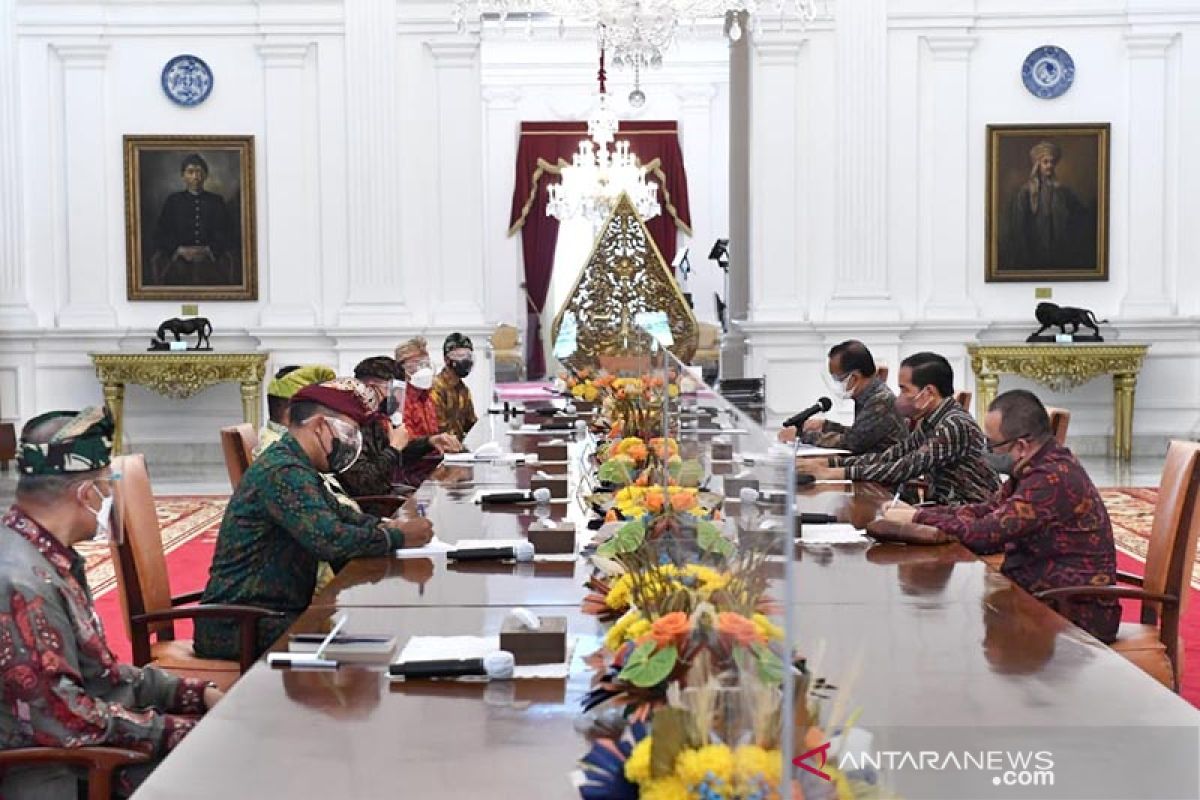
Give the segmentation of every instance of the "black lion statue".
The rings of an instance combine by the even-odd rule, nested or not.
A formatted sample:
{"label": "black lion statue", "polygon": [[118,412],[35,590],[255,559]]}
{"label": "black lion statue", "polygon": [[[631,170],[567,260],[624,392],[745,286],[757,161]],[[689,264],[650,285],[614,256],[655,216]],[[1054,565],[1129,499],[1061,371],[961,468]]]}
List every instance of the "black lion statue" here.
{"label": "black lion statue", "polygon": [[[1097,320],[1093,312],[1087,309],[1072,307],[1061,307],[1054,303],[1042,302],[1037,305],[1035,312],[1036,319],[1041,324],[1041,328],[1029,337],[1029,341],[1037,341],[1047,329],[1055,326],[1059,328],[1060,333],[1075,335],[1081,327],[1091,328],[1094,336],[1087,336],[1088,340],[1103,341],[1098,328],[1098,324],[1107,324],[1108,320]],[[1067,332],[1067,326],[1071,326],[1071,330]]]}
{"label": "black lion statue", "polygon": [[181,336],[197,334],[196,346],[188,349],[199,350],[212,350],[210,338],[212,327],[208,319],[196,317],[188,319],[172,318],[161,323],[157,330],[156,339],[151,342],[151,350],[165,350],[170,348],[166,345],[166,334],[171,332],[176,342],[181,341]]}

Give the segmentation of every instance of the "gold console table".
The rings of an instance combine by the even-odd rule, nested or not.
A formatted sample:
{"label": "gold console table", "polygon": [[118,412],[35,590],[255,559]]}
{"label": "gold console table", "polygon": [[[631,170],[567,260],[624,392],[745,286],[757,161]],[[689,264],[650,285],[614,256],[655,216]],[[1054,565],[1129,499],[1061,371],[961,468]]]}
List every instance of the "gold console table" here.
{"label": "gold console table", "polygon": [[223,382],[235,382],[240,385],[243,419],[257,429],[260,424],[261,390],[268,354],[255,352],[237,353],[218,353],[202,351],[143,353],[117,352],[89,354],[103,389],[104,398],[112,413],[115,425],[113,450],[116,455],[122,451],[124,394],[126,384],[142,385],[159,394],[175,399],[186,399],[206,388]]}
{"label": "gold console table", "polygon": [[1114,406],[1113,452],[1118,459],[1131,460],[1134,401],[1137,378],[1149,344],[1074,343],[1070,344],[1009,343],[967,345],[972,369],[976,377],[977,415],[981,425],[991,402],[997,396],[1000,374],[1013,374],[1026,378],[1058,392],[1069,391],[1101,375],[1110,374],[1113,380]]}

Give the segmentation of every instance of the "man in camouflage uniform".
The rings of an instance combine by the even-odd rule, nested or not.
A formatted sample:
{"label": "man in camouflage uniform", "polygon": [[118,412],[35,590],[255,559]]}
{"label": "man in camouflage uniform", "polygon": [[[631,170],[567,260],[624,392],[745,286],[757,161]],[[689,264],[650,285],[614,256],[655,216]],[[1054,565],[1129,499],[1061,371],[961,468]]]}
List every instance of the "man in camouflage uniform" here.
{"label": "man in camouflage uniform", "polygon": [[[32,419],[22,431],[19,456],[20,475],[15,502],[0,524],[0,748],[116,746],[138,750],[159,758],[171,750],[194,726],[198,718],[222,696],[216,688],[202,681],[178,678],[153,667],[138,668],[118,663],[108,646],[84,574],[84,561],[71,547],[100,533],[119,530],[119,522],[113,519],[113,475],[109,467],[114,422],[105,409],[87,409],[82,412],[54,412]],[[0,796],[9,800],[74,799],[82,773],[69,767],[13,768],[0,775]],[[128,792],[149,770],[140,768],[122,773],[120,787]]]}

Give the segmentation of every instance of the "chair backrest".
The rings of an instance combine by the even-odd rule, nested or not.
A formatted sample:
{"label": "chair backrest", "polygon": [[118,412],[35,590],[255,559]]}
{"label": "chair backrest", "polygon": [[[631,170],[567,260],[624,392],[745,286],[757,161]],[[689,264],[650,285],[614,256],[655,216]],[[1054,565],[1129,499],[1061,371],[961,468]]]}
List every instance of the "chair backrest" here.
{"label": "chair backrest", "polygon": [[[1197,495],[1200,484],[1200,442],[1170,441],[1160,483],[1146,560],[1143,586],[1147,592],[1174,595],[1181,599],[1177,608],[1167,608],[1163,618],[1163,642],[1175,642],[1176,635],[1172,634],[1168,641],[1168,618],[1174,617],[1173,627],[1177,630],[1178,618],[1186,609],[1200,526],[1200,510]],[[1161,604],[1143,603],[1143,622],[1154,623]]]}
{"label": "chair backrest", "polygon": [[706,323],[698,323],[698,336],[697,349],[711,349],[719,345],[721,331],[718,326]]}
{"label": "chair backrest", "polygon": [[253,426],[248,423],[243,423],[235,426],[223,427],[220,431],[222,448],[232,490],[236,490],[242,477],[254,458],[253,454],[258,444],[258,435]]}
{"label": "chair backrest", "polygon": [[1065,445],[1071,414],[1069,410],[1057,407],[1047,407],[1051,429],[1056,440],[1059,445]]}
{"label": "chair backrest", "polygon": [[955,393],[955,399],[962,408],[967,411],[971,411],[971,405],[973,397],[973,392],[964,390]]}
{"label": "chair backrest", "polygon": [[506,324],[502,324],[497,326],[491,338],[491,344],[495,350],[510,350],[514,349],[518,346],[519,338],[519,332],[517,328]]}
{"label": "chair backrest", "polygon": [[[121,514],[120,522],[124,533],[122,542],[118,544],[115,536],[109,541],[127,634],[132,638],[131,616],[143,613],[170,609],[172,604],[166,560],[149,476],[142,453],[115,457],[112,468],[122,476],[114,485]],[[172,639],[174,630],[171,621],[149,625],[149,630],[161,639]]]}

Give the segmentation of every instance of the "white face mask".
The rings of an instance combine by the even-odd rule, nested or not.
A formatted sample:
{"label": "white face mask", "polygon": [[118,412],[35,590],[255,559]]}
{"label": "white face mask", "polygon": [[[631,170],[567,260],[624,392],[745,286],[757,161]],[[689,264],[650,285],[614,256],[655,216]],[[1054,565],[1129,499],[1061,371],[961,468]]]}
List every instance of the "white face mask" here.
{"label": "white face mask", "polygon": [[434,373],[431,367],[424,366],[412,373],[408,379],[410,384],[414,387],[421,390],[427,390],[432,387],[434,379]]}
{"label": "white face mask", "polygon": [[85,503],[85,507],[92,513],[96,520],[95,539],[101,541],[107,541],[112,531],[112,514],[114,499],[113,494],[103,495],[93,483],[90,488],[102,497],[99,510],[94,510]]}
{"label": "white face mask", "polygon": [[848,386],[852,373],[847,374],[843,379],[838,380],[827,372],[823,374],[826,384],[830,391],[837,399],[842,400],[848,399],[852,397],[852,393]]}

